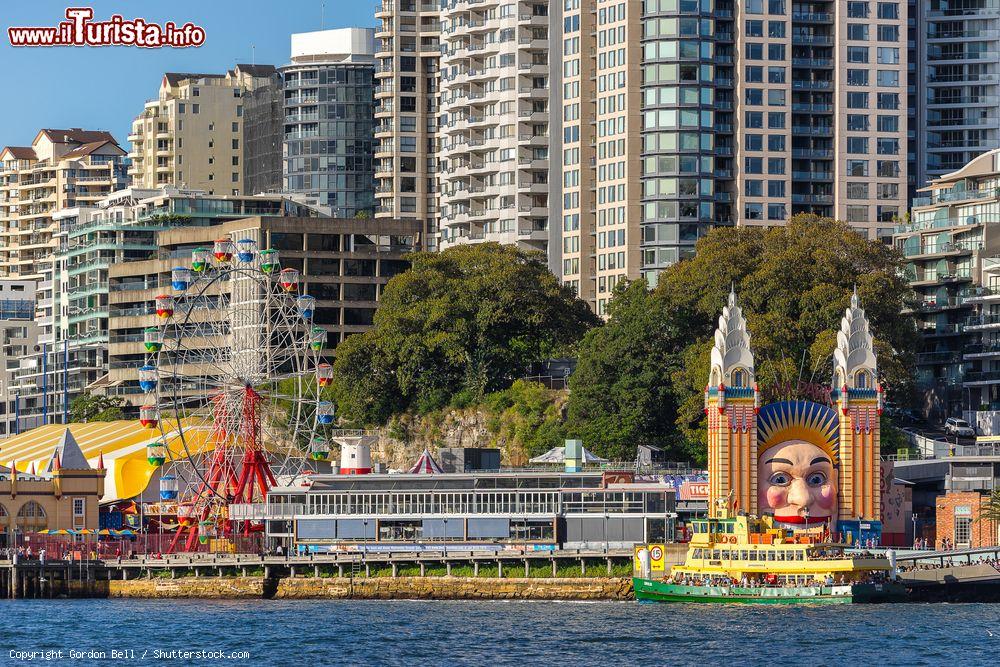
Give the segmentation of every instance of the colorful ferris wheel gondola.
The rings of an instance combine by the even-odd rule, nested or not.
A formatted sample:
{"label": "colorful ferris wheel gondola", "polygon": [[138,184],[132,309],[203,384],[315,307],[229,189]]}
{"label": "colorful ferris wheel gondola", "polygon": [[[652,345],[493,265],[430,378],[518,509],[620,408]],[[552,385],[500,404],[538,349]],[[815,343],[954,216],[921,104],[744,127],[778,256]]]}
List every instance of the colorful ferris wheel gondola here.
{"label": "colorful ferris wheel gondola", "polygon": [[317,436],[310,442],[310,458],[315,461],[324,461],[329,459],[331,449],[328,440],[321,436]]}
{"label": "colorful ferris wheel gondola", "polygon": [[298,289],[300,274],[298,270],[293,268],[285,268],[280,271],[279,276],[279,283],[284,290],[290,293],[295,291]]}
{"label": "colorful ferris wheel gondola", "polygon": [[192,282],[192,271],[186,267],[174,267],[171,272],[171,285],[174,290],[180,292],[186,291]]}
{"label": "colorful ferris wheel gondola", "polygon": [[260,252],[260,267],[263,272],[267,274],[273,273],[279,266],[279,254],[277,250],[271,249],[265,249]]}
{"label": "colorful ferris wheel gondola", "polygon": [[159,412],[157,406],[153,405],[142,405],[139,410],[140,418],[140,423],[144,428],[155,429],[159,424]]}
{"label": "colorful ferris wheel gondola", "polygon": [[243,263],[249,263],[253,261],[256,253],[257,243],[252,239],[243,238],[234,243],[237,259]]}
{"label": "colorful ferris wheel gondola", "polygon": [[150,364],[146,364],[139,368],[138,375],[140,388],[145,392],[151,392],[155,390],[158,382],[158,373],[156,367]]}
{"label": "colorful ferris wheel gondola", "polygon": [[144,330],[143,337],[144,347],[147,352],[152,353],[156,353],[160,351],[163,345],[163,339],[162,330],[158,327],[148,327]]}
{"label": "colorful ferris wheel gondola", "polygon": [[315,310],[316,299],[309,295],[301,295],[296,300],[296,308],[301,317],[307,320],[311,320]]}
{"label": "colorful ferris wheel gondola", "polygon": [[333,423],[335,415],[335,408],[333,403],[329,401],[322,401],[318,403],[316,412],[317,418],[317,422],[322,425],[328,425]]}
{"label": "colorful ferris wheel gondola", "polygon": [[229,239],[219,239],[214,242],[213,251],[214,258],[219,262],[225,263],[231,261],[233,254],[233,242]]}
{"label": "colorful ferris wheel gondola", "polygon": [[328,338],[328,333],[326,329],[322,327],[313,327],[310,332],[310,338],[309,342],[310,348],[314,351],[322,351],[326,346]]}
{"label": "colorful ferris wheel gondola", "polygon": [[154,440],[147,444],[147,461],[151,466],[158,467],[164,465],[167,457],[167,449],[163,442],[159,440]]}
{"label": "colorful ferris wheel gondola", "polygon": [[200,247],[192,250],[192,270],[197,273],[203,273],[209,266],[209,258],[210,254],[208,248]]}
{"label": "colorful ferris wheel gondola", "polygon": [[317,384],[321,387],[327,387],[332,383],[333,375],[333,369],[328,363],[320,363],[316,370]]}
{"label": "colorful ferris wheel gondola", "polygon": [[167,319],[173,316],[175,308],[175,302],[173,296],[169,295],[159,295],[154,298],[155,304],[155,314],[161,319]]}

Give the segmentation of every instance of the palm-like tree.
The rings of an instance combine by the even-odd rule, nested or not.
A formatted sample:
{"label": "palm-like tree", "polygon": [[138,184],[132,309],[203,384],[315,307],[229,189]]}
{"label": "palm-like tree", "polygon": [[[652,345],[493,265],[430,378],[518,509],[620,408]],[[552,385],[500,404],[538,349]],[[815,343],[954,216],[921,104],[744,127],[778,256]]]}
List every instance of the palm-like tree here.
{"label": "palm-like tree", "polygon": [[994,523],[1000,523],[1000,489],[995,489],[991,494],[989,499],[981,508],[976,521],[990,521]]}

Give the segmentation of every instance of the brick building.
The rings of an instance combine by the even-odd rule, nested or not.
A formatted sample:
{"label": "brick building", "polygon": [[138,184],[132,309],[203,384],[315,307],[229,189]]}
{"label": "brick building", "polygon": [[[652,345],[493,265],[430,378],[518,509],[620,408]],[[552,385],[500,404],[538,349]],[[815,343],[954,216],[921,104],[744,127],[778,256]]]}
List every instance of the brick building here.
{"label": "brick building", "polygon": [[958,492],[950,491],[936,500],[936,530],[935,545],[940,549],[943,545],[943,540],[948,539],[955,548],[968,548],[991,547],[998,545],[998,524],[994,521],[978,521],[979,513],[988,501],[990,495],[977,492]]}

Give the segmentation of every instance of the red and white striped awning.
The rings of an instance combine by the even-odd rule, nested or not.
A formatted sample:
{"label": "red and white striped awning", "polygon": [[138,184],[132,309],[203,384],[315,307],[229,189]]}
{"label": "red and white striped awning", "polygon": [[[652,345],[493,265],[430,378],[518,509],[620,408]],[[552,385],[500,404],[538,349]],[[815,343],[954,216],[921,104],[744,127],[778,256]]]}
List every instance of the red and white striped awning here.
{"label": "red and white striped awning", "polygon": [[416,462],[408,472],[412,474],[428,474],[443,473],[442,469],[439,465],[433,458],[427,449],[424,450]]}

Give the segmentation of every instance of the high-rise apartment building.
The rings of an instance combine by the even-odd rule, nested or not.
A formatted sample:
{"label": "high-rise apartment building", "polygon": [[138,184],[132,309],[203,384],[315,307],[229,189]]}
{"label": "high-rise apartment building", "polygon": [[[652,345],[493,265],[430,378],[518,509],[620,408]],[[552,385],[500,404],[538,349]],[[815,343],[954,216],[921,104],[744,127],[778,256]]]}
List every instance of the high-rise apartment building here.
{"label": "high-rise apartment building", "polygon": [[555,224],[550,225],[550,184],[563,174],[552,164],[555,177],[550,178],[550,155],[559,156],[561,137],[553,131],[560,127],[561,104],[555,103],[561,93],[561,66],[550,60],[550,53],[559,53],[561,25],[548,2],[478,3],[450,0],[441,5],[441,83],[438,146],[441,248],[466,242],[498,241],[548,253],[550,266],[556,267],[561,234]]}
{"label": "high-rise apartment building", "polygon": [[[273,66],[240,64],[223,74],[167,73],[163,76],[157,98],[147,101],[142,112],[134,119],[129,140],[132,145],[129,155],[132,161],[129,171],[132,186],[147,189],[168,186],[193,188],[221,194],[241,194],[245,192],[244,170],[248,154],[244,139],[244,95],[266,87],[280,87],[280,77]],[[253,108],[257,113],[270,113],[271,105],[254,103]],[[273,149],[266,142],[254,145],[269,151],[273,162]],[[254,127],[267,122],[258,119],[253,122]],[[254,174],[262,170],[256,164]]]}
{"label": "high-rise apartment building", "polygon": [[284,192],[303,194],[318,205],[330,207],[336,217],[371,217],[375,207],[375,187],[373,158],[374,138],[374,29],[348,28],[296,34],[291,36],[291,63],[281,68],[285,82],[285,114],[283,164]]}
{"label": "high-rise apartment building", "polygon": [[[645,188],[658,183],[641,179],[643,172],[654,177],[659,171],[652,156],[649,169],[644,169],[642,138],[642,3],[602,1],[568,4],[563,15],[562,43],[557,52],[562,55],[561,126],[561,154],[553,153],[553,163],[561,166],[561,199],[551,207],[558,213],[551,218],[561,233],[561,276],[598,314],[603,314],[615,285],[621,280],[638,278],[642,264],[640,223]],[[557,187],[550,197],[557,198],[560,191]]]}
{"label": "high-rise apartment building", "polygon": [[997,110],[1000,97],[1000,14],[994,0],[964,0],[958,3],[941,0],[920,0],[917,5],[919,34],[917,46],[918,59],[915,79],[917,83],[916,186],[922,187],[935,178],[961,168],[978,155],[1000,146],[1000,114]]}
{"label": "high-rise apartment building", "polygon": [[[924,196],[915,200],[909,222],[898,227],[893,243],[907,258],[906,274],[919,298],[914,313],[922,333],[922,349],[917,356],[917,385],[922,394],[920,402],[928,416],[938,421],[967,412],[990,412],[1000,419],[1000,353],[1000,232],[1000,194],[1000,149],[979,156],[961,169],[933,180]],[[979,421],[976,415],[965,415],[974,422]]]}
{"label": "high-rise apartment building", "polygon": [[[695,241],[716,225],[780,225],[797,212],[841,218],[870,238],[889,235],[907,203],[907,4],[893,1],[681,0],[563,0],[557,3],[447,1],[440,7],[440,111],[435,152],[426,151],[399,127],[399,112],[384,115],[382,146],[396,151],[402,138],[417,164],[438,165],[441,247],[490,239],[542,248],[544,224],[555,241],[547,245],[550,266],[600,313],[618,280],[643,276],[653,285],[659,271],[693,253]],[[382,5],[384,62],[387,89],[382,109],[396,109],[401,97],[396,85],[414,86],[414,78],[400,79],[396,59],[416,50],[421,26],[430,25],[435,9],[403,2]],[[386,153],[379,187],[386,203],[402,197],[397,153]],[[427,117],[411,103],[407,128],[422,127]]]}
{"label": "high-rise apartment building", "polygon": [[59,225],[53,220],[52,213],[62,208],[92,204],[124,184],[126,159],[124,151],[109,132],[72,129],[41,129],[29,147],[8,146],[0,150],[0,277],[42,279],[47,270],[51,271],[51,260],[58,246],[55,234]]}
{"label": "high-rise apartment building", "polygon": [[376,217],[421,220],[426,249],[432,250],[437,247],[438,225],[438,197],[436,136],[439,108],[440,4],[426,0],[384,0],[375,13],[380,24],[376,31],[375,139]]}

